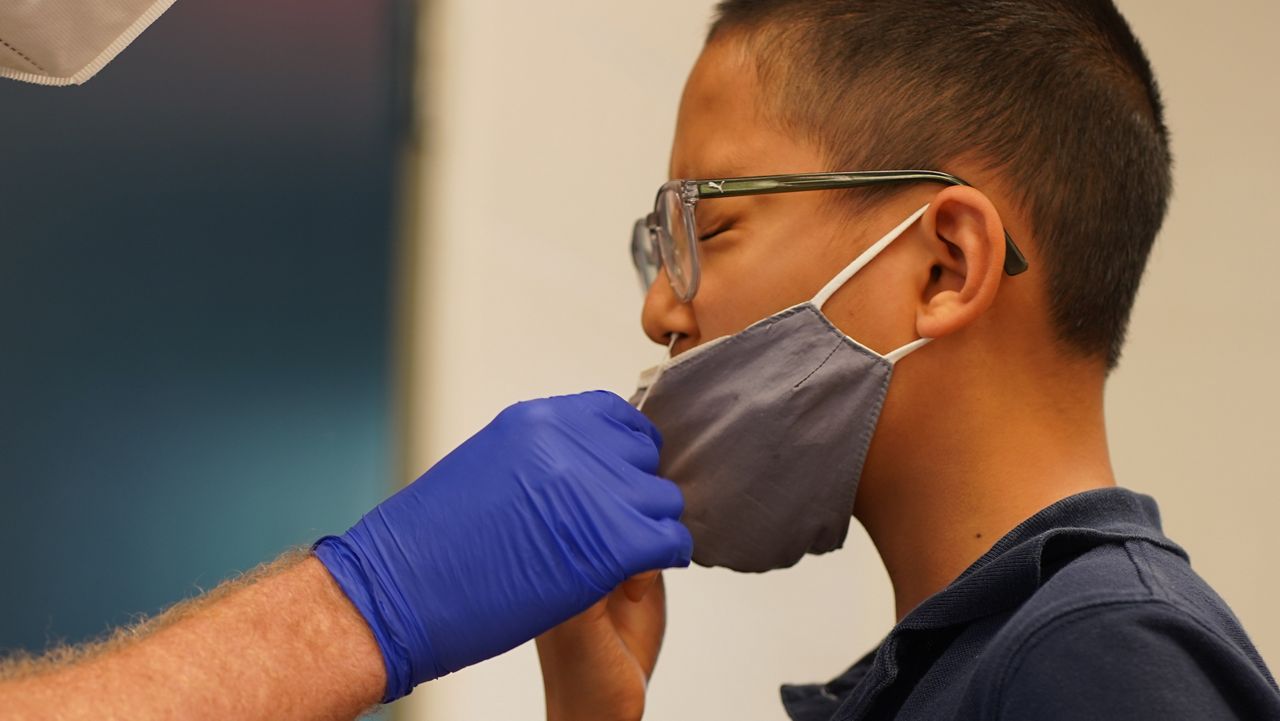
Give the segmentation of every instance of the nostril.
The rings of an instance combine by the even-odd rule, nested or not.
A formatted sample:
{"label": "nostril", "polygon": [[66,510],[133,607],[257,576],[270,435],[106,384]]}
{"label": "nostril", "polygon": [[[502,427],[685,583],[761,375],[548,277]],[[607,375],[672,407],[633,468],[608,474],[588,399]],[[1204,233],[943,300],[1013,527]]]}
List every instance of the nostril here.
{"label": "nostril", "polygon": [[680,345],[685,345],[688,338],[697,336],[697,325],[692,305],[680,302],[667,279],[665,272],[661,272],[645,297],[641,318],[641,325],[646,335],[655,343],[668,346],[674,333],[679,336]]}

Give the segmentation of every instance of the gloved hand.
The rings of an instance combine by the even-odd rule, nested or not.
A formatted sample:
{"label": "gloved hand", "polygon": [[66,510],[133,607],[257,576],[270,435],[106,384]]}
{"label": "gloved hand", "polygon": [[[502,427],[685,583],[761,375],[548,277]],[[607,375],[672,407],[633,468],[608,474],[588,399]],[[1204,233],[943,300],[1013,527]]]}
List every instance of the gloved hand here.
{"label": "gloved hand", "polygon": [[680,521],[684,501],[675,484],[656,476],[660,436],[647,419],[618,396],[604,391],[517,403],[431,468],[427,473],[371,511],[343,535],[320,538],[313,550],[372,628],[388,671],[384,703],[408,694],[415,685],[507,651],[588,608],[629,577],[645,571],[689,564],[693,541]]}

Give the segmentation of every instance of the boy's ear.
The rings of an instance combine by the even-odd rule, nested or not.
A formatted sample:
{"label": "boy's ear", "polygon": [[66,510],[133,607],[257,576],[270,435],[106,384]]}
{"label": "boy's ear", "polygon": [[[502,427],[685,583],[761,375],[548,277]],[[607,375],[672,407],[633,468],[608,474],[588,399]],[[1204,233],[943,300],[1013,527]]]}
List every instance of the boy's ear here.
{"label": "boy's ear", "polygon": [[917,331],[921,337],[936,338],[957,332],[974,322],[992,305],[1002,278],[1005,251],[1004,228],[998,213],[986,195],[972,187],[957,186],[947,188],[937,194],[920,221],[926,239],[931,265],[917,313]]}

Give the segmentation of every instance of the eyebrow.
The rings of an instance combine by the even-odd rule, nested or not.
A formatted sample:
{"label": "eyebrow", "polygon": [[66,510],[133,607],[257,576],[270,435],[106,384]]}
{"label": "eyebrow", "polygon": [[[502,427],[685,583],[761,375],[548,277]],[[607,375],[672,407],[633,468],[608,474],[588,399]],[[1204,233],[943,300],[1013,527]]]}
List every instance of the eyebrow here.
{"label": "eyebrow", "polygon": [[681,175],[677,179],[695,180],[740,177],[746,175],[748,167],[745,156],[736,147],[722,154],[701,166],[711,170],[713,172]]}

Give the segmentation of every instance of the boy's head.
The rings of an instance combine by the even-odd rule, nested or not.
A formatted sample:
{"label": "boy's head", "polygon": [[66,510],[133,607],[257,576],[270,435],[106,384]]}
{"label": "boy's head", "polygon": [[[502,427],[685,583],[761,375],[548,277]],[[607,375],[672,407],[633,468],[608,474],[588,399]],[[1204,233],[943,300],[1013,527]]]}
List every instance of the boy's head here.
{"label": "boy's head", "polygon": [[[922,352],[980,365],[1046,361],[1103,375],[1118,360],[1128,317],[1153,239],[1163,220],[1170,187],[1170,158],[1158,90],[1140,45],[1110,0],[895,0],[723,0],[682,100],[672,158],[672,178],[709,178],[834,170],[932,169],[950,172],[972,183],[974,189],[916,185],[705,200],[696,209],[703,282],[692,303],[680,304],[660,279],[646,301],[645,330],[656,339],[681,333],[680,349],[730,333],[812,295],[861,250],[924,203],[932,203],[924,218],[835,297],[827,312],[849,335],[882,353],[920,336],[956,336],[950,353]],[[1031,262],[1031,271],[1010,280],[999,273],[1006,227]]]}

